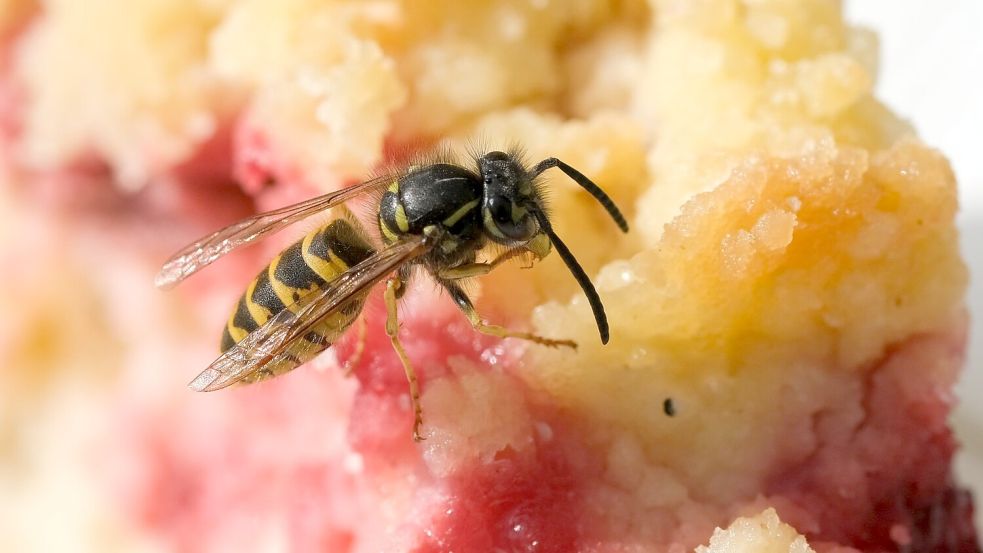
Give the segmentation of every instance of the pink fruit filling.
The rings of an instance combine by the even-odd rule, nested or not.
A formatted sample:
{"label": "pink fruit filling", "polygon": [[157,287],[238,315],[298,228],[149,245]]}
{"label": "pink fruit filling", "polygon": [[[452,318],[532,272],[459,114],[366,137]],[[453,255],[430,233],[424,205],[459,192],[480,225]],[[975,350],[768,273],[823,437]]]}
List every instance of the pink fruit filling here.
{"label": "pink fruit filling", "polygon": [[789,503],[788,513],[780,509],[783,519],[816,540],[846,545],[867,551],[892,550],[929,551],[977,551],[979,547],[973,524],[973,506],[969,493],[955,486],[950,464],[957,445],[946,422],[952,406],[951,382],[962,362],[965,345],[964,334],[916,336],[895,347],[870,370],[863,380],[861,393],[864,410],[851,420],[843,422],[841,414],[821,413],[813,422],[818,445],[807,457],[789,467],[777,467],[767,486],[767,497],[778,504]]}
{"label": "pink fruit filling", "polygon": [[[518,346],[472,335],[466,321],[449,307],[435,305],[425,313],[412,310],[404,326],[407,349],[420,371],[424,388],[461,377],[442,367],[472,365],[476,371],[498,373],[515,401],[523,403],[529,416],[523,447],[435,462],[432,458],[443,444],[426,442],[420,448],[408,439],[411,423],[402,368],[381,331],[380,307],[371,305],[367,345],[356,371],[357,387],[353,400],[346,399],[356,382],[341,378],[332,366],[327,373],[299,374],[218,397],[197,398],[193,410],[170,418],[133,410],[123,431],[133,433],[122,450],[112,450],[143,472],[123,484],[131,511],[183,551],[225,549],[251,542],[275,526],[292,550],[301,551],[576,551],[622,551],[651,539],[652,531],[622,526],[637,502],[609,503],[602,512],[591,504],[591,490],[605,481],[605,461],[583,431],[585,424],[509,375]],[[950,469],[954,440],[945,423],[952,401],[948,390],[963,353],[963,335],[955,333],[911,337],[864,370],[857,413],[819,413],[811,423],[816,446],[802,459],[772,467],[762,492],[729,504],[695,500],[679,513],[741,513],[760,503],[777,506],[780,516],[806,535],[817,551],[848,547],[863,551],[978,551],[970,495],[954,485]],[[658,533],[662,547],[695,547],[720,520],[695,520],[691,526],[667,527]],[[346,358],[354,340],[338,344],[339,357]],[[343,423],[350,402],[350,423]]]}

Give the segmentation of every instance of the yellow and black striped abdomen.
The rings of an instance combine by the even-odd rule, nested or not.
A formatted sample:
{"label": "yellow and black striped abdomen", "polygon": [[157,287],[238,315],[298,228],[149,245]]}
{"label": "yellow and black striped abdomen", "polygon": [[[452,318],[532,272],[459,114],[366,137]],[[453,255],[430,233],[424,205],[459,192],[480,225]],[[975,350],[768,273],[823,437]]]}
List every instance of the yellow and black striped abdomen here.
{"label": "yellow and black striped abdomen", "polygon": [[[221,351],[226,351],[273,316],[305,296],[317,290],[372,254],[374,250],[367,242],[359,229],[346,219],[338,219],[308,234],[278,255],[250,284],[237,303],[234,311],[228,321],[221,341]],[[353,298],[338,311],[319,323],[306,337],[307,343],[290,349],[295,353],[289,360],[272,367],[253,381],[278,375],[297,367],[325,349],[353,322],[361,310],[364,300],[363,296]]]}

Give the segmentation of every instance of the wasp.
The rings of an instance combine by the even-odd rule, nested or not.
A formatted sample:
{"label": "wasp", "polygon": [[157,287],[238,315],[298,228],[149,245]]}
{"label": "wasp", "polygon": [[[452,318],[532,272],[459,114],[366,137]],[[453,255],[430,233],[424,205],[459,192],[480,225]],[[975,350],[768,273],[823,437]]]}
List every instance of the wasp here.
{"label": "wasp", "polygon": [[[556,167],[595,198],[623,232],[629,231],[626,219],[608,195],[585,175],[553,156],[529,167],[517,149],[472,154],[472,167],[455,161],[435,159],[389,172],[335,192],[244,219],[185,247],[164,264],[154,283],[160,288],[169,288],[233,250],[291,224],[364,195],[376,194],[378,247],[354,217],[341,217],[317,228],[282,252],[253,280],[239,300],[223,332],[220,356],[188,384],[195,391],[214,391],[236,383],[255,382],[278,376],[303,364],[333,344],[358,318],[371,288],[385,280],[386,331],[406,373],[414,415],[413,438],[421,441],[422,416],[417,378],[398,336],[397,301],[405,294],[413,267],[421,267],[451,298],[476,331],[501,338],[514,337],[553,347],[577,347],[572,340],[555,340],[490,324],[479,316],[461,281],[487,274],[504,261],[523,255],[540,260],[555,249],[589,300],[602,343],[608,343],[609,327],[601,298],[576,258],[555,232],[547,212],[541,174]],[[491,260],[478,257],[488,249],[499,253]]]}

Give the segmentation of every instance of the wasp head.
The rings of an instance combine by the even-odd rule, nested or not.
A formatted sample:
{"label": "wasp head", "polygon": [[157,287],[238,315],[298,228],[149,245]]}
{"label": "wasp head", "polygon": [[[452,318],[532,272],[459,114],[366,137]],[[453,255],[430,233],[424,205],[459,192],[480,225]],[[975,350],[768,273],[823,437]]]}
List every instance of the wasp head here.
{"label": "wasp head", "polygon": [[493,151],[481,156],[478,161],[479,168],[483,182],[484,194],[482,212],[484,227],[494,241],[505,244],[524,243],[534,238],[540,230],[537,222],[526,206],[538,204],[531,176],[515,156],[498,151]]}

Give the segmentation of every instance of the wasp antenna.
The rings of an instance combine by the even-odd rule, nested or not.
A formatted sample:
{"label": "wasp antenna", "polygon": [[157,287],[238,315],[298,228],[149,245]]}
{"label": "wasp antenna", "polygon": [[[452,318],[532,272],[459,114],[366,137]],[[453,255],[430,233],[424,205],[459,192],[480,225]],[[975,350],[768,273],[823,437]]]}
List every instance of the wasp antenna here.
{"label": "wasp antenna", "polygon": [[532,170],[532,177],[534,178],[543,172],[550,168],[557,167],[578,184],[590,193],[605,209],[623,232],[628,232],[629,228],[626,219],[610,197],[598,186],[587,177],[574,168],[562,161],[554,157],[541,160]]}
{"label": "wasp antenna", "polygon": [[602,344],[606,344],[609,340],[609,326],[602,302],[593,284],[572,253],[553,230],[548,219],[541,209],[531,209],[542,229],[548,236],[552,244],[586,295],[592,310],[600,336]]}

